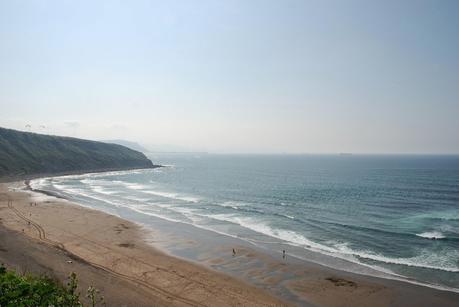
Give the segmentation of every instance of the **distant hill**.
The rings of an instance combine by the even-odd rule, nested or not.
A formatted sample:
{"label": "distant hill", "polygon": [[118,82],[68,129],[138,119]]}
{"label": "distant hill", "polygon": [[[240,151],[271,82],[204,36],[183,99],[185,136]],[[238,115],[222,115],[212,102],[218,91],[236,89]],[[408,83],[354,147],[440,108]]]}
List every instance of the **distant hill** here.
{"label": "distant hill", "polygon": [[118,140],[104,140],[101,142],[107,143],[116,144],[124,146],[134,150],[139,151],[143,153],[149,152],[149,150],[143,146],[135,142],[133,142],[125,140],[121,140],[117,139]]}
{"label": "distant hill", "polygon": [[26,178],[41,175],[62,174],[116,170],[154,167],[153,163],[142,153],[120,145],[73,138],[45,135],[0,128],[0,178]]}

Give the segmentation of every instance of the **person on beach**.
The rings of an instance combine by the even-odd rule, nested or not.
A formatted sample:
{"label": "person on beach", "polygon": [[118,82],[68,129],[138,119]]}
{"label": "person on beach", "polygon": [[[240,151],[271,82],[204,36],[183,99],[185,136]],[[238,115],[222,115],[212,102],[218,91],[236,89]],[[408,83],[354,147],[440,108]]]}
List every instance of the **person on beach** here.
{"label": "person on beach", "polygon": [[286,253],[284,249],[283,251],[283,259],[285,259],[286,255]]}
{"label": "person on beach", "polygon": [[234,248],[232,250],[233,258],[236,254],[236,252]]}

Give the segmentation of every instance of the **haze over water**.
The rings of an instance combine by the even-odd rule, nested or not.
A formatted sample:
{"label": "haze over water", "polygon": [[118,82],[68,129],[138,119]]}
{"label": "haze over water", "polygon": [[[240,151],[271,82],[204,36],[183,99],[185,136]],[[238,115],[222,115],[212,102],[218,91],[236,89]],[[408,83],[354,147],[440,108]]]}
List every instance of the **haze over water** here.
{"label": "haze over water", "polygon": [[245,240],[268,250],[285,248],[290,255],[306,259],[308,249],[420,282],[459,289],[459,156],[335,155],[248,155],[174,154],[152,156],[151,160],[167,166],[159,169],[80,175],[34,180],[33,187],[56,192],[91,207],[132,219],[133,211],[145,217],[152,216],[190,224]]}

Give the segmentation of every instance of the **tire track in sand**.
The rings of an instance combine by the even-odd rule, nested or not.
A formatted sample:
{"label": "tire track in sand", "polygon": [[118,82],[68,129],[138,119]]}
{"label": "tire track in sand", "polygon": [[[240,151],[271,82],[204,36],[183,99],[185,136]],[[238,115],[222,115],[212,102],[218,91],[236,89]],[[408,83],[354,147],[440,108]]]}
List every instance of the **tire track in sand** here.
{"label": "tire track in sand", "polygon": [[13,206],[12,201],[8,200],[8,208],[12,210],[17,216],[31,225],[37,230],[39,236],[39,240],[51,245],[66,252],[69,256],[82,262],[90,264],[92,266],[102,270],[109,274],[114,276],[134,283],[144,287],[153,291],[161,295],[167,297],[165,298],[172,301],[176,300],[191,306],[205,306],[200,303],[196,301],[183,297],[161,288],[150,284],[140,279],[121,273],[115,271],[105,266],[83,259],[76,255],[65,249],[64,245],[58,242],[53,241],[47,238],[45,230],[39,224],[28,218],[16,208]]}

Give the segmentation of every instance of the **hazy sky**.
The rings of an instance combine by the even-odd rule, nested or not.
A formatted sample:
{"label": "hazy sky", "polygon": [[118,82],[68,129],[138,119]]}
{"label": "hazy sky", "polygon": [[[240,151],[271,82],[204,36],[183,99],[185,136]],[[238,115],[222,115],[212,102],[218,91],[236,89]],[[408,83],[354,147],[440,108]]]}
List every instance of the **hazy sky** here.
{"label": "hazy sky", "polygon": [[219,1],[38,1],[0,0],[0,126],[25,130],[28,123],[33,131],[95,139],[126,139],[147,144],[173,144],[187,149],[217,152],[272,152],[459,153],[459,0],[373,1],[305,1]]}

